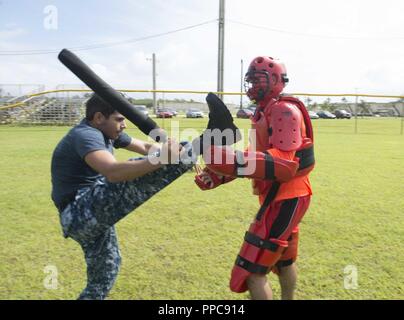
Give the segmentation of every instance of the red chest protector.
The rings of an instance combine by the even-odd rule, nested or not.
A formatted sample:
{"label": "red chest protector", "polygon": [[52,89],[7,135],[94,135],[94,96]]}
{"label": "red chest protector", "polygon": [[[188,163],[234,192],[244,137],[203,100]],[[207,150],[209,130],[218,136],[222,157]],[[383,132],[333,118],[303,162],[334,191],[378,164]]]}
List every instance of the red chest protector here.
{"label": "red chest protector", "polygon": [[[272,134],[273,129],[270,124],[272,123],[271,119],[276,111],[276,104],[280,102],[286,102],[291,104],[299,109],[302,115],[304,121],[305,127],[305,132],[301,133],[304,138],[309,138],[313,144],[314,140],[311,120],[307,111],[304,105],[301,101],[296,98],[289,96],[282,96],[277,100],[272,100],[266,105],[265,109],[258,109],[251,120],[252,122],[252,129],[255,129],[255,140],[254,137],[254,133],[251,137],[250,142],[251,148],[255,147],[257,152],[258,151],[264,152],[272,147]],[[301,146],[298,146],[299,149]]]}
{"label": "red chest protector", "polygon": [[[309,173],[314,167],[314,153],[313,142],[314,140],[312,124],[308,113],[304,105],[299,99],[289,96],[280,96],[278,100],[271,99],[264,109],[258,108],[252,119],[252,129],[256,129],[250,136],[250,145],[249,149],[252,151],[264,152],[273,147],[274,139],[280,137],[274,137],[274,129],[278,133],[278,128],[273,129],[273,124],[276,123],[273,118],[279,115],[277,108],[280,104],[279,102],[285,102],[294,106],[300,111],[301,115],[299,115],[304,122],[305,130],[299,133],[301,142],[299,146],[297,146],[295,156],[300,159],[299,164],[299,169],[296,176],[301,176]],[[267,181],[257,180],[253,180],[253,184],[254,194],[261,194],[263,191],[268,190],[268,186],[273,183]]]}

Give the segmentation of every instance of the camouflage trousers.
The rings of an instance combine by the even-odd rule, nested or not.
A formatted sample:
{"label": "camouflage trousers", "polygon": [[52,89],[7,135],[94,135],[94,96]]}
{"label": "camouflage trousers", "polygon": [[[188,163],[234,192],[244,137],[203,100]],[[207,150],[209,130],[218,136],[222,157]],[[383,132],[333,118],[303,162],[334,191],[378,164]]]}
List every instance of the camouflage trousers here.
{"label": "camouflage trousers", "polygon": [[191,168],[193,165],[179,164],[174,165],[167,165],[155,171],[128,182],[116,183],[110,183],[103,177],[98,180],[90,187],[83,188],[78,191],[74,200],[60,214],[60,219],[63,231],[65,237],[70,237],[79,243],[84,253],[87,269],[87,285],[80,295],[79,299],[105,299],[114,283],[118,274],[121,262],[121,258],[115,228],[115,224],[155,194]]}

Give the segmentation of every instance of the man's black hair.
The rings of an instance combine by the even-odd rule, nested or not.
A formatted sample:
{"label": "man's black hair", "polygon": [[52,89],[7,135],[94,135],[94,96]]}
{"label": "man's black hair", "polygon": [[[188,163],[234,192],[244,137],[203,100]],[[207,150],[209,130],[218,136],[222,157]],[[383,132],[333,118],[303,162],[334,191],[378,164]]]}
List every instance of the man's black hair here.
{"label": "man's black hair", "polygon": [[111,106],[111,105],[107,103],[96,94],[95,93],[87,100],[86,105],[86,120],[90,121],[93,120],[94,114],[97,112],[101,112],[107,119],[113,113],[117,111]]}

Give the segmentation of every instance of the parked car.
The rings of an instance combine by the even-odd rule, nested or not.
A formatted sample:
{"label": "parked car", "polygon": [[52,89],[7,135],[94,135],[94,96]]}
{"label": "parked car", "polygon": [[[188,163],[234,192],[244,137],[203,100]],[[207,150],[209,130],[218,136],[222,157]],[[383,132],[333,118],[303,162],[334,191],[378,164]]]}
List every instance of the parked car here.
{"label": "parked car", "polygon": [[320,117],[313,111],[308,111],[310,119],[317,119]]}
{"label": "parked car", "polygon": [[335,115],[328,111],[320,111],[318,113],[317,111],[317,115],[321,118],[326,119],[335,119],[336,117]]}
{"label": "parked car", "polygon": [[146,106],[142,105],[136,105],[134,106],[135,108],[136,109],[144,114],[144,115],[148,116],[149,114],[148,110],[147,110]]}
{"label": "parked car", "polygon": [[237,119],[238,118],[242,118],[247,119],[253,116],[254,113],[249,109],[239,109],[236,114]]}
{"label": "parked car", "polygon": [[350,113],[345,110],[335,110],[334,115],[335,113],[336,118],[343,118],[350,119],[352,115],[350,114],[352,113]]}
{"label": "parked car", "polygon": [[172,113],[172,114],[175,118],[178,114],[179,113],[175,110],[170,108],[167,108],[166,110]]}
{"label": "parked car", "polygon": [[204,115],[203,112],[197,109],[189,109],[186,113],[186,117],[189,118],[203,118]]}
{"label": "parked car", "polygon": [[159,118],[172,118],[173,116],[173,114],[169,111],[166,109],[158,109],[156,113],[156,117]]}

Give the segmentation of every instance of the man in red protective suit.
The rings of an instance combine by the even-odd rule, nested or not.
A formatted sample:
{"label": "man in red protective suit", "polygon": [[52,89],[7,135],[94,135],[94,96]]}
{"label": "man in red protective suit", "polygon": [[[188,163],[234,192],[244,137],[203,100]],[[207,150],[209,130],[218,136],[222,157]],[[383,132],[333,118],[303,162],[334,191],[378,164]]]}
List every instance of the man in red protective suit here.
{"label": "man in red protective suit", "polygon": [[252,120],[253,133],[250,137],[250,144],[246,151],[235,151],[228,147],[212,146],[204,152],[206,167],[195,177],[195,181],[202,190],[208,190],[233,180],[237,177],[247,177],[252,179],[254,194],[259,195],[260,208],[245,237],[231,274],[230,287],[232,291],[241,293],[249,290],[252,299],[272,299],[272,291],[266,276],[271,270],[279,276],[282,294],[282,299],[293,299],[297,276],[295,263],[297,255],[299,223],[308,209],[312,192],[308,175],[314,166],[313,133],[310,118],[303,103],[294,97],[280,95],[288,80],[285,66],[278,60],[264,55],[253,59],[245,76],[246,92],[249,98],[257,103],[257,108]]}

